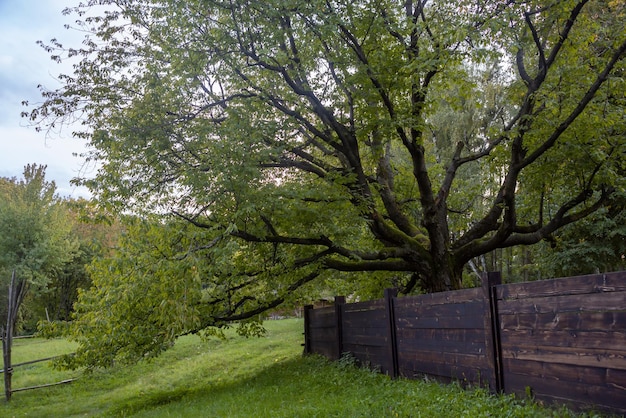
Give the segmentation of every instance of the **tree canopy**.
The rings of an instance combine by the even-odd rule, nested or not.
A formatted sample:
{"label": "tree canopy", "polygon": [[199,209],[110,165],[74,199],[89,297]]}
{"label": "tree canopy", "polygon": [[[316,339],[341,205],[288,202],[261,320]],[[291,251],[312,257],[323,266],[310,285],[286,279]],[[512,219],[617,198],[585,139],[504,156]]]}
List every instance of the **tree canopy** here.
{"label": "tree canopy", "polygon": [[48,320],[70,320],[78,297],[79,290],[91,288],[92,283],[86,267],[96,259],[111,256],[116,245],[121,231],[121,225],[113,219],[103,218],[91,202],[84,199],[64,199],[56,202],[56,210],[62,214],[63,224],[61,229],[70,236],[73,243],[73,251],[72,258],[56,268],[54,274],[50,276],[44,291],[34,294],[27,301],[25,308],[27,315],[24,315],[29,321],[24,324],[26,331],[37,329],[37,323],[44,318]]}
{"label": "tree canopy", "polygon": [[[6,301],[6,293],[13,271],[15,273],[23,298],[28,291],[38,294],[45,292],[49,283],[59,275],[64,265],[75,257],[78,246],[75,240],[70,236],[71,226],[65,212],[61,207],[60,200],[55,194],[56,184],[45,179],[45,166],[33,164],[25,166],[23,179],[11,178],[0,178],[0,252],[0,282],[2,286],[0,293],[4,296],[0,300]],[[0,303],[1,317],[6,318],[6,303]]]}
{"label": "tree canopy", "polygon": [[[624,207],[611,197],[626,186],[625,96],[626,6],[622,0],[466,1],[421,0],[393,1],[294,0],[244,1],[90,0],[65,11],[77,14],[80,28],[88,32],[81,48],[67,48],[54,41],[43,45],[55,59],[77,58],[73,74],[61,75],[62,88],[43,92],[44,101],[26,114],[44,130],[77,118],[85,128],[75,133],[90,143],[88,158],[101,164],[95,179],[84,180],[104,206],[149,218],[169,230],[167,250],[150,240],[145,247],[155,249],[153,261],[142,268],[124,256],[117,261],[127,268],[102,270],[101,274],[135,281],[150,275],[174,288],[194,289],[194,313],[202,317],[174,331],[197,329],[216,321],[246,318],[277,305],[313,281],[345,273],[386,272],[405,293],[417,288],[430,292],[460,288],[463,269],[469,260],[497,249],[540,243],[560,229],[611,205],[619,212]],[[158,258],[179,270],[175,275],[163,277],[153,269]]]}

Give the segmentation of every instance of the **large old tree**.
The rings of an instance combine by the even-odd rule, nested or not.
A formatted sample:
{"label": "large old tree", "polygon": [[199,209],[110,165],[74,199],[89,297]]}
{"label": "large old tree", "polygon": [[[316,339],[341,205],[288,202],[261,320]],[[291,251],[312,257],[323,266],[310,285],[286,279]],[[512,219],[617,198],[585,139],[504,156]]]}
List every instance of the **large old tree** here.
{"label": "large old tree", "polygon": [[[219,320],[244,318],[277,305],[302,287],[333,272],[390,272],[405,293],[417,287],[429,292],[460,288],[463,269],[469,260],[499,248],[539,243],[561,228],[612,204],[612,194],[624,190],[626,7],[622,0],[468,1],[218,0],[163,1],[91,0],[66,12],[78,14],[78,23],[88,34],[81,48],[67,49],[55,41],[45,46],[58,61],[68,55],[76,60],[74,74],[61,76],[63,88],[44,92],[45,101],[28,114],[43,128],[78,118],[86,129],[76,133],[91,143],[90,159],[100,163],[96,178],[86,181],[103,204],[134,214],[173,214],[177,220],[159,221],[169,238],[167,246],[148,229],[136,235],[145,243],[133,256],[94,271],[131,282],[142,275],[164,287],[154,295],[176,294],[175,286],[199,291],[196,299],[185,293],[185,301],[193,301],[194,325],[182,324],[176,332],[199,328]],[[169,274],[152,271],[166,262]]]}

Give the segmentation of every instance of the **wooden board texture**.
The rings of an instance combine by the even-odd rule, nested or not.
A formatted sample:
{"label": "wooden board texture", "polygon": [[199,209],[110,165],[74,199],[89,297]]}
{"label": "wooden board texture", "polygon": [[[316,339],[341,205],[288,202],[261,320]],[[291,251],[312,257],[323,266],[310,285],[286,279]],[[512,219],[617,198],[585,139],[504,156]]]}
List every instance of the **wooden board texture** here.
{"label": "wooden board texture", "polygon": [[443,381],[458,380],[475,384],[486,384],[492,389],[525,396],[530,392],[540,401],[563,403],[581,409],[591,407],[613,413],[626,414],[626,271],[503,285],[485,276],[482,288],[398,298],[386,293],[386,298],[372,301],[338,305],[310,311],[306,333],[311,351],[338,359],[342,352],[349,351],[362,363],[385,372],[410,378],[429,375]]}

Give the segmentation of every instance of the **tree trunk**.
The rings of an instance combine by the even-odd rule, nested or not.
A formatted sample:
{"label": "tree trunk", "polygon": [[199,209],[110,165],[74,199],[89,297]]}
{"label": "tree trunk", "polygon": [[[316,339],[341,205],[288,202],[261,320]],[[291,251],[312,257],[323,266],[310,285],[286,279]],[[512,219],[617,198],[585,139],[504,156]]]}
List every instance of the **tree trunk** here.
{"label": "tree trunk", "polygon": [[454,290],[459,290],[462,286],[462,269],[457,269],[453,266],[449,257],[446,255],[437,259],[433,258],[433,266],[430,274],[423,276],[421,282],[423,291],[427,293],[431,293]]}

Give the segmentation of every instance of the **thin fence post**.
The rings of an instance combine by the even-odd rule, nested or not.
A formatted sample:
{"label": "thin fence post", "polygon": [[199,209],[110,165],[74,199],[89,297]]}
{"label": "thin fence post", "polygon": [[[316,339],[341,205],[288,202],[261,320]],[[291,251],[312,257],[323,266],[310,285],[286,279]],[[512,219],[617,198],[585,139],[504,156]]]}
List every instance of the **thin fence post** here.
{"label": "thin fence post", "polygon": [[4,328],[2,337],[4,372],[5,397],[8,403],[11,399],[12,389],[12,377],[13,369],[11,359],[11,355],[13,332],[14,315],[16,314],[16,309],[14,306],[16,302],[15,287],[15,271],[13,271],[8,291],[8,299],[6,328]]}
{"label": "thin fence post", "polygon": [[10,377],[7,377],[7,374],[11,372],[10,362],[8,358],[7,333],[5,326],[1,326],[0,331],[2,340],[3,362],[4,383],[5,393],[6,402],[10,401],[10,395],[11,391],[10,384]]}
{"label": "thin fence post", "polygon": [[345,303],[345,296],[335,296],[334,302],[336,325],[336,334],[335,336],[336,340],[336,344],[337,354],[336,359],[340,359],[343,353],[343,329],[342,308]]}
{"label": "thin fence post", "polygon": [[502,357],[500,339],[500,330],[497,303],[496,294],[496,285],[502,284],[501,272],[489,272],[481,274],[481,281],[484,299],[484,321],[487,364],[491,371],[491,375],[489,378],[489,387],[493,392],[503,392]]}
{"label": "thin fence post", "polygon": [[310,314],[313,308],[313,305],[305,305],[303,315],[304,313],[304,355],[311,354],[311,345],[310,324]]}
{"label": "thin fence post", "polygon": [[389,346],[391,353],[391,367],[389,371],[389,375],[391,378],[395,378],[399,375],[397,348],[397,341],[395,323],[395,316],[394,299],[398,294],[398,289],[392,288],[394,289],[389,288],[384,290],[384,297],[388,320],[389,331],[388,335],[389,341]]}

